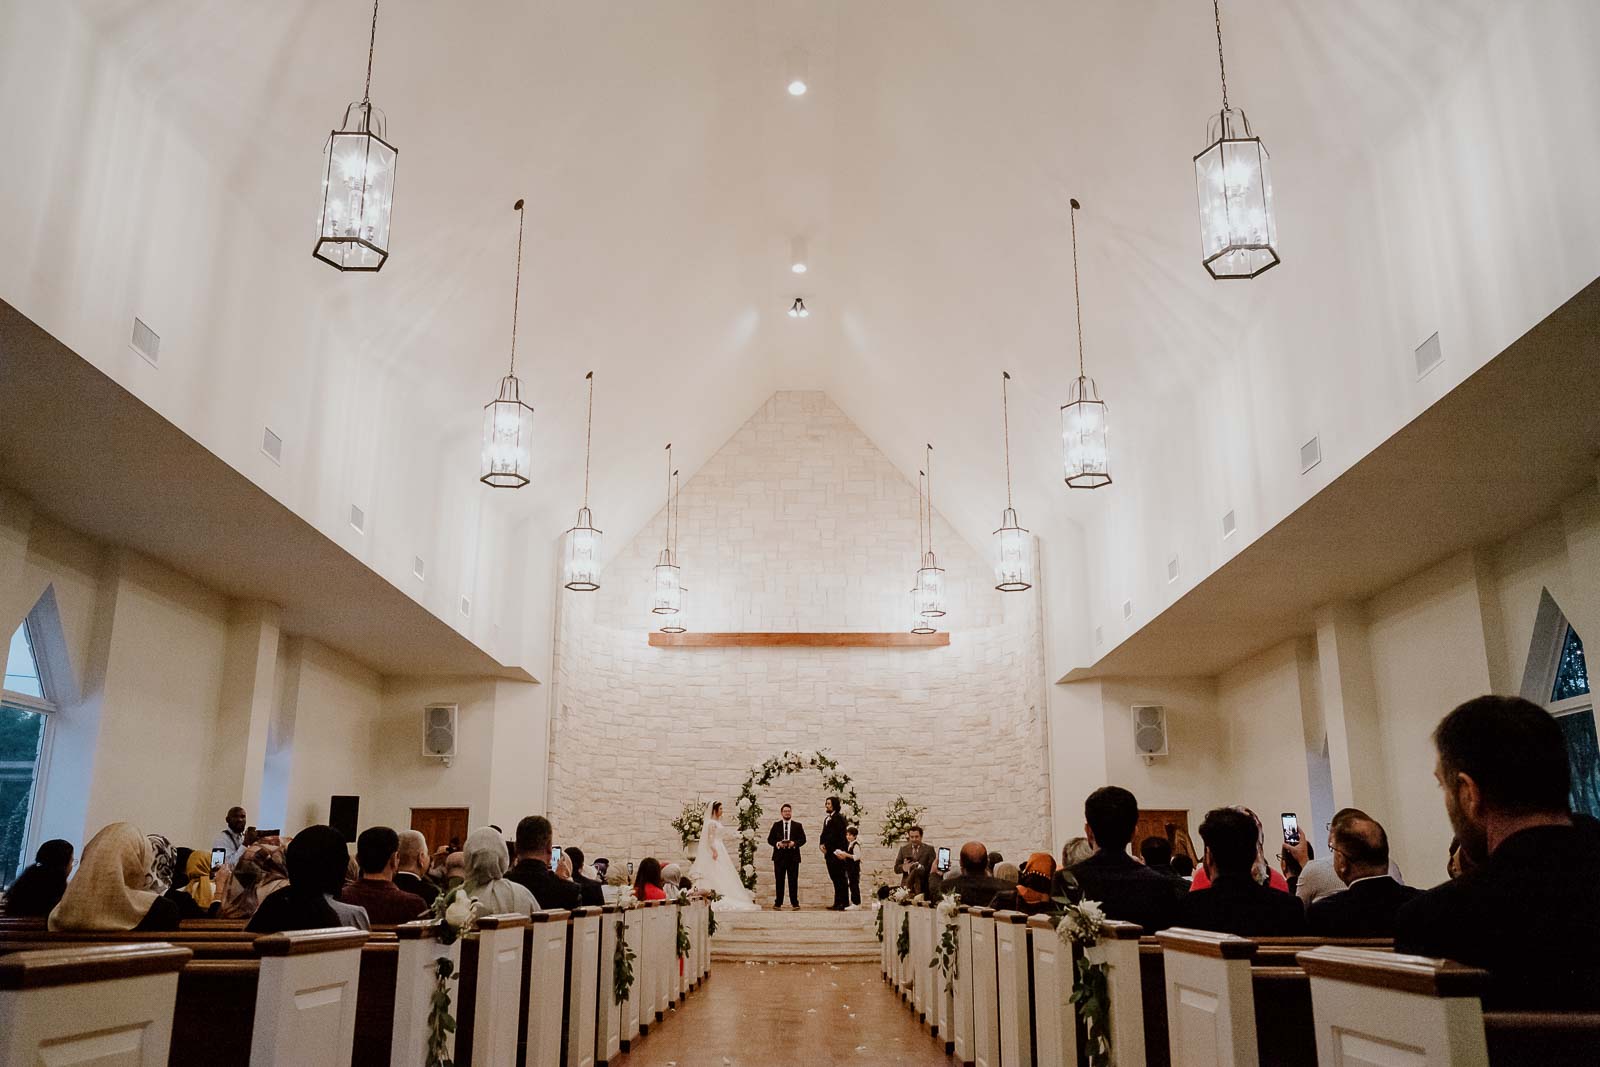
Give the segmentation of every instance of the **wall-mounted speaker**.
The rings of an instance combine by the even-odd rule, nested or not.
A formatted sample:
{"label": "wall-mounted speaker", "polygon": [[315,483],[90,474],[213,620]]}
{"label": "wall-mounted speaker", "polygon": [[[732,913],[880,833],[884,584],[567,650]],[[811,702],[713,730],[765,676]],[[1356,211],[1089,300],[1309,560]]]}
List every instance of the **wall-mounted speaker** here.
{"label": "wall-mounted speaker", "polygon": [[1168,740],[1164,706],[1160,705],[1132,705],[1134,747],[1137,754],[1147,759],[1168,755]]}
{"label": "wall-mounted speaker", "polygon": [[330,799],[329,825],[339,833],[347,843],[353,844],[357,837],[359,797],[351,795],[333,795]]}
{"label": "wall-mounted speaker", "polygon": [[455,756],[458,720],[458,704],[437,704],[424,707],[423,736],[423,756],[441,760],[447,763]]}

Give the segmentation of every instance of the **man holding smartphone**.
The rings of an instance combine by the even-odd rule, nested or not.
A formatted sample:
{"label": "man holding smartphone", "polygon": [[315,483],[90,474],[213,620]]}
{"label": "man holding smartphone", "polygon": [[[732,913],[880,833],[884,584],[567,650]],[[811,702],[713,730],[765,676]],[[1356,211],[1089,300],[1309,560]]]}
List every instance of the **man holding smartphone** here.
{"label": "man holding smartphone", "polygon": [[933,847],[923,842],[924,832],[922,826],[912,826],[907,833],[907,843],[900,848],[894,864],[894,872],[902,877],[902,886],[908,888],[912,896],[927,895],[929,875],[936,863],[936,853]]}
{"label": "man holding smartphone", "polygon": [[[213,873],[218,866],[235,866],[245,847],[244,834],[247,823],[247,811],[241,806],[236,806],[228,810],[226,817],[226,828],[215,836],[213,844]],[[215,863],[217,849],[222,850],[222,864]]]}

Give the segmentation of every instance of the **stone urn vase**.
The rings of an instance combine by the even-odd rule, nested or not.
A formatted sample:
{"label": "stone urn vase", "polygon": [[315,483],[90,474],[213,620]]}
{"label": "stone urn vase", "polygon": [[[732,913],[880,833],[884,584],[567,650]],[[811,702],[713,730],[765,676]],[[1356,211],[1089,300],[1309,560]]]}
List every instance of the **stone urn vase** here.
{"label": "stone urn vase", "polygon": [[692,839],[683,846],[684,857],[692,863],[697,859],[698,850],[700,843],[700,839]]}

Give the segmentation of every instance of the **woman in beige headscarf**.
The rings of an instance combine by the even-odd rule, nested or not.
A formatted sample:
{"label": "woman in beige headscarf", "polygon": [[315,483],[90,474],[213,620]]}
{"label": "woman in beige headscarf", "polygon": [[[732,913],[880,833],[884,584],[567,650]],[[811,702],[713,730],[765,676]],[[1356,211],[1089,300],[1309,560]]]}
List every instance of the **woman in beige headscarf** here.
{"label": "woman in beige headscarf", "polygon": [[80,866],[48,920],[49,930],[66,931],[172,930],[178,927],[177,907],[150,886],[153,849],[145,834],[127,822],[117,822],[102,828],[85,846]]}
{"label": "woman in beige headscarf", "polygon": [[219,880],[219,895],[224,896],[220,917],[227,919],[248,919],[252,917],[262,901],[273,893],[289,884],[283,848],[279,838],[273,837],[258,841],[244,850],[224,893]]}
{"label": "woman in beige headscarf", "polygon": [[509,856],[506,845],[499,832],[491,827],[484,827],[470,833],[464,845],[466,873],[462,886],[463,892],[481,902],[480,915],[513,913],[530,915],[540,907],[532,893],[525,887],[504,877],[509,867]]}

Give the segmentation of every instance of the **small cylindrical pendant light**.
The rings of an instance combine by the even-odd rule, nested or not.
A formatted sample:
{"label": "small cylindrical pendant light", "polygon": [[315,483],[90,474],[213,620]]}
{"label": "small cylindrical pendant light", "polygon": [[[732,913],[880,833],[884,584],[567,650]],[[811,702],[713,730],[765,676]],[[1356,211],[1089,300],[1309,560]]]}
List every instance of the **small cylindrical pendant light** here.
{"label": "small cylindrical pendant light", "polygon": [[[911,621],[910,633],[923,635],[935,632],[935,628],[930,620],[922,614],[918,588],[914,585],[909,592],[910,617]],[[919,470],[917,514],[919,542],[918,547],[918,560],[920,565],[925,549],[924,524],[924,495],[923,484],[926,472]]]}
{"label": "small cylindrical pendant light", "polygon": [[653,572],[652,614],[673,615],[679,611],[681,600],[681,571],[677,564],[673,543],[673,486],[672,447],[670,443],[666,446],[667,462],[667,502],[666,506],[667,528],[664,545]]}
{"label": "small cylindrical pendant light", "polygon": [[326,148],[326,163],[313,257],[343,271],[377,272],[387,261],[398,150],[386,140],[386,120],[382,112],[374,108],[369,96],[375,45],[378,3],[374,0],[365,88],[361,102],[349,104],[339,128],[330,132]]}
{"label": "small cylindrical pendant light", "polygon": [[520,290],[520,269],[524,227],[524,201],[520,199],[513,205],[519,216],[519,225],[511,338],[510,368],[507,376],[502,379],[497,397],[485,405],[480,481],[494,488],[520,488],[530,481],[533,408],[520,398],[520,382],[515,375],[515,351]]}
{"label": "small cylindrical pendant light", "polygon": [[1031,588],[1031,546],[1028,530],[1020,527],[1012,502],[1012,484],[1009,457],[1008,372],[1002,371],[1003,431],[1007,492],[1007,505],[1002,514],[1002,524],[993,534],[996,554],[995,564],[997,581],[996,589],[1004,592],[1023,591]]}
{"label": "small cylindrical pendant light", "polygon": [[793,274],[804,274],[809,270],[808,249],[808,243],[804,237],[796,236],[790,241],[790,269]]}
{"label": "small cylindrical pendant light", "polygon": [[797,47],[790,50],[786,56],[786,89],[789,95],[797,97],[805,94],[809,89],[808,74],[808,55],[803,49]]}
{"label": "small cylindrical pendant light", "polygon": [[1071,207],[1075,305],[1077,309],[1077,335],[1080,372],[1069,392],[1068,402],[1061,407],[1065,481],[1069,488],[1094,489],[1110,484],[1106,403],[1100,399],[1095,382],[1084,373],[1081,304],[1078,272],[1075,215],[1082,205],[1072,198]]}
{"label": "small cylindrical pendant light", "polygon": [[926,444],[927,492],[927,547],[921,559],[921,566],[917,573],[916,589],[920,614],[928,618],[937,618],[945,615],[945,572],[939,565],[933,546],[933,516],[931,484],[931,444]]}
{"label": "small cylindrical pendant light", "polygon": [[568,590],[591,592],[599,589],[599,573],[603,533],[594,527],[588,501],[591,459],[593,394],[593,371],[586,373],[589,389],[588,412],[586,425],[585,478],[583,501],[575,525],[567,531],[567,542],[564,562],[565,586]]}
{"label": "small cylindrical pendant light", "polygon": [[[666,616],[660,631],[667,633],[682,633],[687,631],[688,605],[688,588],[682,584],[680,568],[679,575],[678,598],[678,610],[673,614]],[[678,541],[681,534],[681,493],[678,483],[678,470],[674,469],[672,475],[670,539],[674,562],[678,561]]]}

